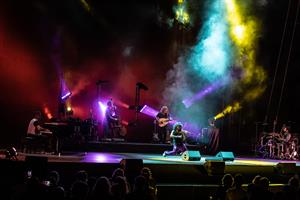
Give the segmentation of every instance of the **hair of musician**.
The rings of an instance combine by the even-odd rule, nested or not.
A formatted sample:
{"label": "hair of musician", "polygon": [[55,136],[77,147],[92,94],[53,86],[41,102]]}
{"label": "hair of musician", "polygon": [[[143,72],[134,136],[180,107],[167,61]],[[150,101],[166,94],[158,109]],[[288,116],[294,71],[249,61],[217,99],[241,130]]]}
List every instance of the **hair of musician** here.
{"label": "hair of musician", "polygon": [[160,110],[160,112],[163,112],[165,109],[169,109],[168,108],[167,106],[162,106]]}
{"label": "hair of musician", "polygon": [[41,114],[42,116],[41,111],[37,110],[35,111],[34,112],[34,116],[41,116]]}
{"label": "hair of musician", "polygon": [[107,103],[107,106],[113,106],[113,102],[111,98]]}
{"label": "hair of musician", "polygon": [[183,124],[180,122],[176,122],[173,126],[173,130],[174,130],[179,126],[183,127]]}

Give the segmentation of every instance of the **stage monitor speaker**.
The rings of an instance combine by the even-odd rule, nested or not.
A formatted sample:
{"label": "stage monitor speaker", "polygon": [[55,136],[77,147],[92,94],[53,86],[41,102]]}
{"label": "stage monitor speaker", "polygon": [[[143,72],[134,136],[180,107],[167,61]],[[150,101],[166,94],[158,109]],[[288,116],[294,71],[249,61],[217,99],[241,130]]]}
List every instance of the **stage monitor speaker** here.
{"label": "stage monitor speaker", "polygon": [[220,160],[209,160],[204,163],[204,167],[207,172],[208,175],[220,175],[224,174],[225,168],[225,162]]}
{"label": "stage monitor speaker", "polygon": [[48,163],[48,159],[47,157],[39,156],[26,156],[25,161],[26,169],[28,174],[30,171],[30,176],[35,176],[39,178],[45,178],[47,173]]}
{"label": "stage monitor speaker", "polygon": [[289,174],[287,175],[295,174],[296,172],[296,163],[286,162],[279,162],[275,167],[275,171],[281,174]]}
{"label": "stage monitor speaker", "polygon": [[201,160],[201,156],[199,151],[186,151],[181,155],[183,156],[181,156],[183,160],[188,161],[199,161]]}
{"label": "stage monitor speaker", "polygon": [[221,151],[215,156],[218,157],[222,158],[223,161],[234,161],[235,158],[233,152]]}

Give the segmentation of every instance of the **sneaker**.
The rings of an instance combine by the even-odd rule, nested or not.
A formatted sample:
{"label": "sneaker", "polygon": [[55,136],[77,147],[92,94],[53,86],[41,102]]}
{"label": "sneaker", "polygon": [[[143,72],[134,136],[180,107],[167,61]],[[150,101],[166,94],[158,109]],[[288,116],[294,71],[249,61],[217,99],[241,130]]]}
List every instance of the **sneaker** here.
{"label": "sneaker", "polygon": [[164,152],[162,156],[165,157],[166,157],[166,153]]}

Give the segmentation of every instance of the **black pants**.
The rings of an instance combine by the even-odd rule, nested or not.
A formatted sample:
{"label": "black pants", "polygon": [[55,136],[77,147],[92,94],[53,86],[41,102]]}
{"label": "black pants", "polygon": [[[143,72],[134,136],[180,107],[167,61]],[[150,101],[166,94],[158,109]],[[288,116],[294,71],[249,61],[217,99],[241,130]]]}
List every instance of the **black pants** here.
{"label": "black pants", "polygon": [[165,143],[167,142],[166,139],[167,141],[168,128],[167,126],[161,127],[158,126],[157,129],[158,137],[161,143]]}

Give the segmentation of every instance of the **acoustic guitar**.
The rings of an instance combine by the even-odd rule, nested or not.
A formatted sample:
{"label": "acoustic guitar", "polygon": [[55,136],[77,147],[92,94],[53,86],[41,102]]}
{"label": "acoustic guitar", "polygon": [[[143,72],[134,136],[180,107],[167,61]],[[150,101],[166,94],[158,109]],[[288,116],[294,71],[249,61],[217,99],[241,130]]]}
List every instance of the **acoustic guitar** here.
{"label": "acoustic guitar", "polygon": [[158,121],[158,126],[160,127],[164,127],[170,122],[174,120],[167,118],[166,118],[160,118]]}

